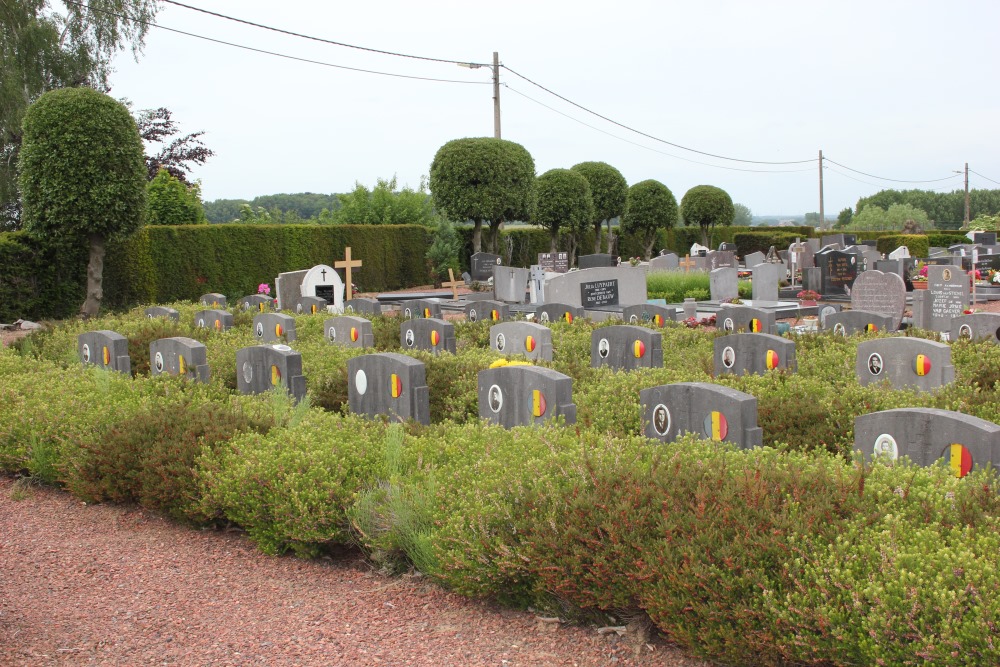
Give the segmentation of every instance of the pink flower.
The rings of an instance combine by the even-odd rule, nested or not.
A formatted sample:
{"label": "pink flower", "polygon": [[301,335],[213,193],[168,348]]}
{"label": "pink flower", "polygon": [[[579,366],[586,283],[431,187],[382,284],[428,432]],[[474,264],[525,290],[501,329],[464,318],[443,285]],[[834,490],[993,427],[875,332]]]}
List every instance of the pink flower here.
{"label": "pink flower", "polygon": [[269,295],[271,291],[269,284],[263,283],[258,286],[258,294],[264,294]]}
{"label": "pink flower", "polygon": [[928,269],[927,265],[924,265],[920,270],[919,275],[925,277],[929,276],[928,275]]}

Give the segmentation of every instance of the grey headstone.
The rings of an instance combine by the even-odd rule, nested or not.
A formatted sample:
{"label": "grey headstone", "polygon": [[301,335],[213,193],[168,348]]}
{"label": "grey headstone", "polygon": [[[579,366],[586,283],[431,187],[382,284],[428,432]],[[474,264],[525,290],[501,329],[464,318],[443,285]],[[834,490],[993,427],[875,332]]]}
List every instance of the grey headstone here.
{"label": "grey headstone", "polygon": [[77,340],[78,356],[82,363],[116,371],[129,375],[131,374],[131,367],[128,349],[128,339],[124,336],[108,329],[79,334]]}
{"label": "grey headstone", "polygon": [[223,309],[227,307],[227,299],[225,295],[218,293],[209,293],[202,295],[199,299],[199,303],[213,309]]}
{"label": "grey headstone", "polygon": [[888,259],[893,260],[897,260],[906,258],[910,258],[910,254],[909,250],[907,246],[900,246],[888,254]]}
{"label": "grey headstone", "polygon": [[805,238],[805,243],[810,246],[814,254],[822,248],[822,244],[821,239],[817,238]]}
{"label": "grey headstone", "polygon": [[508,366],[480,371],[478,375],[478,401],[480,418],[496,423],[506,428],[537,424],[562,416],[567,424],[574,424],[576,420],[576,407],[572,400],[572,378],[551,369],[532,366]]}
{"label": "grey headstone", "polygon": [[650,270],[668,270],[670,271],[677,270],[679,265],[679,257],[674,253],[670,252],[651,258],[649,262],[649,266]]}
{"label": "grey headstone", "polygon": [[242,310],[254,310],[260,312],[266,312],[274,309],[274,301],[269,295],[261,294],[255,294],[243,297],[239,301],[239,305]]}
{"label": "grey headstone", "polygon": [[723,241],[719,245],[717,249],[719,251],[727,251],[735,253],[739,250],[738,249],[735,243]]}
{"label": "grey headstone", "polygon": [[858,274],[858,254],[850,253],[837,250],[824,249],[815,255],[816,263],[821,272],[822,289],[818,290],[823,295],[844,295],[853,284]]}
{"label": "grey headstone", "polygon": [[922,466],[930,466],[942,460],[949,465],[955,476],[962,477],[972,469],[1000,465],[1000,425],[961,413],[931,408],[901,408],[857,416],[854,423],[854,447],[869,461],[874,458],[891,461],[903,456]]}
{"label": "grey headstone", "polygon": [[614,325],[594,330],[591,335],[591,368],[609,367],[618,370],[632,370],[640,368],[659,368],[663,366],[662,334],[645,327],[630,325]]}
{"label": "grey headstone", "polygon": [[915,290],[911,292],[912,308],[911,326],[916,328],[929,329],[930,311],[930,307],[931,303],[930,294],[925,290]]}
{"label": "grey headstone", "polygon": [[319,297],[307,296],[301,296],[294,301],[294,311],[298,314],[309,314],[326,313],[328,305],[327,300]]}
{"label": "grey headstone", "polygon": [[208,384],[210,377],[210,372],[207,360],[207,348],[203,343],[187,337],[172,337],[155,340],[150,345],[150,367],[151,375],[167,374],[172,375],[184,375],[193,380]]}
{"label": "grey headstone", "polygon": [[465,315],[467,320],[473,322],[479,321],[498,322],[502,322],[510,319],[510,312],[509,305],[499,301],[482,300],[468,302],[465,307]]}
{"label": "grey headstone", "polygon": [[624,306],[646,303],[647,297],[646,271],[642,268],[632,267],[614,267],[586,269],[558,275],[547,280],[545,288],[546,303],[564,303],[588,309],[610,306]]}
{"label": "grey headstone", "polygon": [[199,328],[208,328],[217,331],[228,331],[233,325],[233,316],[229,311],[211,309],[207,309],[196,312],[194,318],[194,325]]}
{"label": "grey headstone", "polygon": [[259,343],[286,343],[296,340],[295,318],[285,314],[265,312],[253,316],[252,329],[255,340]]}
{"label": "grey headstone", "polygon": [[949,345],[924,339],[909,337],[894,337],[863,341],[858,346],[856,360],[856,376],[862,386],[888,380],[894,388],[911,388],[926,391],[951,383],[955,376],[955,370],[951,363],[951,349]]}
{"label": "grey headstone", "polygon": [[537,258],[537,264],[544,271],[559,273],[566,273],[569,269],[569,253],[565,252],[558,252],[554,253],[538,253]]}
{"label": "grey headstone", "polygon": [[585,317],[585,313],[583,308],[563,303],[547,303],[537,308],[535,312],[536,322],[543,323],[560,321],[571,323],[577,319],[581,319]]}
{"label": "grey headstone", "polygon": [[710,293],[712,301],[721,302],[739,297],[738,286],[738,273],[736,268],[718,268],[710,271]]}
{"label": "grey headstone", "polygon": [[670,442],[686,432],[696,433],[708,439],[733,443],[744,449],[762,446],[762,430],[757,424],[757,398],[732,388],[710,383],[686,382],[658,386],[641,390],[640,401],[642,406],[644,434],[650,438]]}
{"label": "grey headstone", "polygon": [[544,325],[522,321],[504,322],[491,326],[490,331],[490,344],[492,350],[505,355],[522,355],[531,360],[552,361],[552,331]]}
{"label": "grey headstone", "polygon": [[317,297],[324,300],[334,314],[343,312],[346,287],[340,276],[334,268],[324,264],[320,264],[312,267],[305,272],[298,287],[298,292],[292,296],[288,302],[282,301],[282,308],[294,308],[299,302],[299,297]]}
{"label": "grey headstone", "polygon": [[822,272],[820,268],[816,267],[811,267],[809,268],[804,268],[802,272],[802,283],[803,289],[811,290],[821,294],[823,286],[822,279]]}
{"label": "grey headstone", "polygon": [[735,255],[732,251],[721,251],[710,251],[708,254],[708,266],[709,270],[713,270],[721,268],[727,268],[738,269],[738,262]]}
{"label": "grey headstone", "polygon": [[609,254],[600,254],[582,255],[578,257],[578,268],[582,269],[611,267],[617,266],[617,258]]}
{"label": "grey headstone", "polygon": [[349,408],[352,413],[370,416],[386,415],[402,420],[413,420],[427,426],[430,422],[429,390],[426,384],[426,372],[424,363],[404,355],[394,353],[363,354],[348,360],[348,390]]}
{"label": "grey headstone", "polygon": [[365,318],[354,316],[346,315],[327,319],[324,323],[324,333],[328,342],[345,347],[362,348],[369,348],[374,347],[374,338],[372,322]]}
{"label": "grey headstone", "polygon": [[697,319],[697,302],[694,298],[686,297],[682,305],[683,313],[683,319],[686,320]]}
{"label": "grey headstone", "polygon": [[891,331],[898,329],[902,319],[906,303],[906,288],[902,278],[894,273],[886,273],[873,269],[859,274],[855,280],[851,290],[851,309],[884,314],[889,316],[892,321]]}
{"label": "grey headstone", "polygon": [[437,318],[420,318],[411,320],[404,320],[400,326],[400,347],[404,350],[422,350],[430,352],[436,355],[445,352],[456,353],[456,341],[453,324]]}
{"label": "grey headstone", "polygon": [[179,323],[179,312],[173,308],[158,306],[145,308],[145,314],[147,318],[152,319],[159,317],[165,317]]}
{"label": "grey headstone", "polygon": [[470,274],[473,280],[483,282],[487,281],[493,277],[493,273],[494,267],[502,265],[502,260],[499,255],[483,252],[473,254],[470,258]]}
{"label": "grey headstone", "polygon": [[885,260],[880,260],[875,263],[874,269],[886,273],[892,273],[898,275],[902,278],[905,274],[902,260],[889,259]]}
{"label": "grey headstone", "polygon": [[358,313],[373,316],[382,316],[381,305],[377,300],[369,298],[355,298],[345,302],[345,313],[349,314]]}
{"label": "grey headstone", "polygon": [[973,231],[967,235],[973,243],[991,246],[997,245],[997,232]]}
{"label": "grey headstone", "polygon": [[875,269],[876,262],[880,261],[882,259],[882,255],[876,250],[867,246],[862,246],[862,265],[860,266],[860,270],[867,271]]}
{"label": "grey headstone", "polygon": [[308,270],[295,271],[282,273],[277,276],[275,282],[275,290],[278,310],[291,310],[294,306],[295,300],[302,296],[301,287],[303,279],[308,272]]}
{"label": "grey headstone", "polygon": [[777,334],[776,317],[774,311],[768,311],[747,306],[737,306],[725,306],[716,312],[716,326],[718,330],[733,333],[743,333],[741,332]]}
{"label": "grey headstone", "polygon": [[667,322],[672,322],[677,320],[677,310],[673,307],[667,307],[648,303],[646,304],[638,304],[624,308],[622,318],[625,323],[635,325],[651,323],[658,327],[664,327]]}
{"label": "grey headstone", "polygon": [[848,245],[845,241],[845,238],[843,234],[838,234],[834,235],[826,235],[821,237],[821,246],[825,247],[828,246],[834,246],[841,250]]}
{"label": "grey headstone", "polygon": [[827,318],[830,316],[841,311],[841,306],[838,304],[825,303],[819,306],[818,311],[819,322],[821,328],[831,328],[826,326]]}
{"label": "grey headstone", "polygon": [[779,298],[779,281],[783,276],[783,265],[763,263],[752,268],[752,297],[753,301],[772,302],[777,302]]}
{"label": "grey headstone", "polygon": [[530,274],[529,269],[516,267],[499,266],[494,268],[493,278],[494,282],[494,293],[497,300],[512,303],[520,304],[525,302]]}
{"label": "grey headstone", "polygon": [[417,299],[413,300],[403,301],[400,305],[402,315],[404,319],[433,318],[441,319],[441,306],[439,301],[431,299]]}
{"label": "grey headstone", "polygon": [[762,375],[773,370],[785,369],[794,373],[797,367],[794,342],[774,335],[761,333],[749,333],[745,334],[734,334],[718,337],[714,341],[714,367],[716,375],[724,373],[732,373],[737,375],[752,374]]}
{"label": "grey headstone", "polygon": [[860,333],[870,333],[882,331],[895,331],[893,320],[890,315],[859,310],[851,310],[828,314],[820,325],[825,330],[830,330],[839,335],[848,336]]}
{"label": "grey headstone", "polygon": [[532,265],[529,270],[530,271],[529,286],[529,299],[532,304],[546,303],[545,288],[547,271],[540,265]]}
{"label": "grey headstone", "polygon": [[989,340],[995,343],[1000,343],[1000,313],[974,313],[953,318],[951,326],[950,341],[956,341],[960,339],[973,340]]}
{"label": "grey headstone", "polygon": [[260,345],[239,349],[236,354],[237,388],[242,394],[257,394],[266,392],[279,385],[289,392],[296,401],[301,400],[306,395],[306,382],[302,372],[302,364],[301,355],[285,345]]}
{"label": "grey headstone", "polygon": [[951,319],[963,315],[965,310],[969,308],[970,298],[970,281],[968,275],[959,267],[952,265],[928,265],[928,286],[926,291],[928,295],[929,305],[929,310],[925,328],[936,331],[942,332],[951,331]]}

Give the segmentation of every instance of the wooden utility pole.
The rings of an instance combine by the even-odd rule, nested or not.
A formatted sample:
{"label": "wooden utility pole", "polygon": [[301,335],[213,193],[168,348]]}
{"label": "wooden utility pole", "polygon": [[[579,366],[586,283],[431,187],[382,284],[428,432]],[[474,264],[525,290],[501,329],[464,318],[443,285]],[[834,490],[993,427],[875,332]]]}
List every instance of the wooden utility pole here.
{"label": "wooden utility pole", "polygon": [[968,178],[969,172],[969,168],[968,163],[965,163],[964,176],[964,187],[965,191],[964,206],[964,226],[968,227],[970,220],[970,209],[969,186],[969,182]]}
{"label": "wooden utility pole", "polygon": [[819,204],[820,226],[821,228],[825,227],[824,198],[823,171],[823,151],[819,149]]}
{"label": "wooden utility pole", "polygon": [[501,136],[500,105],[499,67],[498,52],[493,52],[493,61],[492,70],[493,74],[494,108],[494,137],[500,140]]}

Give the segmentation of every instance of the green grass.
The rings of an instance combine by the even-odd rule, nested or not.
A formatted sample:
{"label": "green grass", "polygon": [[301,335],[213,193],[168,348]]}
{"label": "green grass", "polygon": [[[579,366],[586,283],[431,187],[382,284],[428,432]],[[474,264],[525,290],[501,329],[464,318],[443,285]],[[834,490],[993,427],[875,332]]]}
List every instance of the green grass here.
{"label": "green grass", "polygon": [[[659,271],[647,273],[647,288],[648,298],[655,299],[665,299],[667,303],[681,303],[686,298],[694,298],[708,301],[710,294],[709,274],[704,272],[683,273],[672,271]],[[751,294],[750,281],[739,281],[739,293],[741,298],[749,298]]]}

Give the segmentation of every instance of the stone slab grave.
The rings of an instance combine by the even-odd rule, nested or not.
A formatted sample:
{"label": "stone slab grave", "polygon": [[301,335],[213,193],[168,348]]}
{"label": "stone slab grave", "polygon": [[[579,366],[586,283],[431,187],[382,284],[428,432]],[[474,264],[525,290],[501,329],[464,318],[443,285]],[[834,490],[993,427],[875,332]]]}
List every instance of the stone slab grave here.
{"label": "stone slab grave", "polygon": [[739,250],[735,243],[723,241],[721,241],[717,249],[719,251],[727,251],[735,253]]}
{"label": "stone slab grave", "polygon": [[616,257],[605,253],[599,253],[597,254],[583,255],[579,256],[577,262],[578,268],[582,270],[586,269],[616,267],[618,262]]}
{"label": "stone slab grave", "polygon": [[859,271],[866,271],[874,269],[876,263],[882,259],[882,255],[875,249],[868,246],[854,246],[860,249]]}
{"label": "stone slab grave", "polygon": [[875,263],[874,269],[885,273],[893,273],[900,276],[905,282],[906,278],[912,270],[914,265],[914,260],[907,258],[888,260],[880,260]]}
{"label": "stone slab grave", "polygon": [[628,306],[623,309],[623,314],[622,318],[625,323],[634,325],[650,323],[657,327],[664,327],[667,322],[672,322],[677,320],[677,312],[676,308],[647,303]]}
{"label": "stone slab grave", "polygon": [[206,328],[213,329],[220,332],[229,330],[233,325],[233,316],[230,312],[223,310],[207,309],[205,310],[197,311],[194,316],[194,325],[199,328]]}
{"label": "stone slab grave", "polygon": [[649,262],[649,269],[655,271],[673,271],[678,269],[679,258],[675,253],[667,252],[655,257],[651,258]]}
{"label": "stone slab grave", "polygon": [[815,251],[812,244],[798,240],[789,245],[788,253],[790,268],[793,263],[796,270],[815,267]]}
{"label": "stone slab grave", "polygon": [[240,309],[245,311],[250,310],[255,310],[259,312],[264,312],[273,310],[274,306],[274,301],[269,295],[261,294],[256,294],[243,297],[239,300],[239,305]]}
{"label": "stone slab grave", "polygon": [[494,295],[497,300],[508,303],[523,304],[526,299],[531,270],[524,268],[516,267],[496,266],[493,274],[494,286]]}
{"label": "stone slab grave", "polygon": [[907,246],[899,246],[888,254],[887,259],[892,260],[897,260],[906,259],[911,257],[909,250]]}
{"label": "stone slab grave", "polygon": [[538,307],[535,312],[536,322],[543,323],[559,321],[570,323],[577,319],[581,319],[585,317],[584,308],[564,303],[548,303]]}
{"label": "stone slab grave", "polygon": [[744,262],[745,268],[748,270],[758,265],[763,264],[766,258],[765,254],[761,252],[753,252],[745,255]]}
{"label": "stone slab grave", "polygon": [[398,353],[361,354],[348,360],[348,397],[349,409],[353,413],[372,417],[386,415],[399,420],[412,420],[425,425],[430,425],[429,389],[426,384],[426,370],[423,362]]}
{"label": "stone slab grave", "polygon": [[294,301],[294,311],[298,314],[315,314],[327,311],[328,303],[326,299],[318,297],[308,296],[301,296]]}
{"label": "stone slab grave", "polygon": [[833,246],[835,249],[842,250],[849,245],[853,245],[853,239],[848,243],[844,234],[836,234],[832,235],[825,235],[821,237],[821,247]]}
{"label": "stone slab grave", "polygon": [[479,300],[467,303],[465,307],[465,315],[468,321],[475,322],[482,320],[492,322],[501,322],[510,319],[510,309],[508,305],[502,302],[486,300]]}
{"label": "stone slab grave", "polygon": [[479,282],[486,282],[492,278],[494,267],[502,265],[502,260],[501,256],[495,254],[482,252],[471,254],[470,261],[470,275],[473,280]]}
{"label": "stone slab grave", "polygon": [[773,334],[777,334],[776,316],[775,312],[746,306],[727,306],[719,310],[716,315],[717,326],[719,330],[734,333],[740,333],[744,332]]}
{"label": "stone slab grave", "polygon": [[865,386],[887,380],[895,389],[910,388],[928,392],[955,381],[955,369],[951,362],[951,349],[949,345],[924,339],[908,337],[894,337],[863,341],[857,348],[855,371],[859,384]]}
{"label": "stone slab grave", "polygon": [[544,271],[555,273],[565,273],[569,271],[569,253],[565,252],[558,252],[554,253],[537,253],[537,265]]}
{"label": "stone slab grave", "polygon": [[568,425],[576,422],[576,407],[572,400],[572,378],[552,369],[533,366],[506,366],[480,371],[477,376],[479,417],[509,429],[518,426],[538,424],[561,416]]}
{"label": "stone slab grave", "polygon": [[490,331],[490,341],[491,349],[501,354],[508,355],[522,355],[531,360],[551,361],[553,357],[552,340],[552,331],[544,325],[522,321],[505,322],[491,326]]}
{"label": "stone slab grave", "polygon": [[199,303],[209,308],[216,309],[223,309],[227,307],[227,299],[225,295],[218,293],[208,293],[199,297]]}
{"label": "stone slab grave", "polygon": [[436,299],[412,299],[414,300],[403,301],[400,305],[400,311],[404,319],[434,318],[441,319],[441,302]]}
{"label": "stone slab grave", "polygon": [[369,348],[374,347],[374,338],[372,322],[366,318],[347,315],[325,319],[324,330],[328,342],[345,347],[362,348]]}
{"label": "stone slab grave", "polygon": [[327,264],[315,266],[306,270],[281,273],[276,279],[277,306],[278,310],[293,310],[299,298],[305,296],[323,298],[335,313],[343,312],[343,307],[345,299],[345,284],[336,271]]}
{"label": "stone slab grave", "polygon": [[860,273],[855,280],[851,289],[851,310],[856,310],[882,314],[889,316],[892,322],[890,330],[897,330],[901,323],[906,303],[906,289],[903,279],[895,273],[886,273],[873,269]]}
{"label": "stone slab grave", "polygon": [[727,268],[738,269],[738,261],[734,252],[726,250],[719,250],[717,251],[710,251],[707,256],[708,264],[707,268],[711,271],[721,268]]}
{"label": "stone slab grave", "polygon": [[905,456],[918,465],[929,466],[943,460],[956,477],[964,477],[975,468],[982,468],[990,465],[995,468],[1000,462],[1000,425],[962,413],[932,408],[901,408],[860,415],[854,419],[854,447],[869,461],[875,459],[890,462]]}
{"label": "stone slab grave", "polygon": [[108,369],[131,375],[131,365],[128,350],[128,338],[111,330],[99,330],[78,335],[77,342],[78,357],[84,365],[94,365],[104,369]]}
{"label": "stone slab grave", "polygon": [[752,301],[757,302],[777,302],[779,298],[779,282],[784,276],[784,264],[762,263],[752,268]]}
{"label": "stone slab grave", "polygon": [[564,303],[581,307],[586,310],[613,307],[623,307],[647,302],[646,269],[637,267],[586,268],[547,279],[545,287],[545,295],[546,303]]}
{"label": "stone slab grave", "polygon": [[172,337],[155,340],[150,343],[150,369],[151,375],[183,375],[191,379],[204,383],[208,383],[210,378],[210,371],[207,360],[207,348],[203,343],[187,337]]}
{"label": "stone slab grave", "polygon": [[975,231],[969,231],[966,236],[972,243],[991,246],[997,245],[997,232]]}
{"label": "stone slab grave", "polygon": [[295,318],[291,316],[278,313],[259,313],[253,317],[252,328],[255,342],[266,344],[277,342],[286,343],[296,340]]}
{"label": "stone slab grave", "polygon": [[373,316],[382,316],[381,304],[378,300],[369,298],[355,298],[345,302],[345,312],[349,314],[354,313],[358,313]]}
{"label": "stone slab grave", "polygon": [[847,294],[858,275],[858,254],[825,248],[815,255],[816,266],[820,269],[821,285],[820,294],[834,296]]}
{"label": "stone slab grave", "polygon": [[710,292],[711,300],[717,302],[721,302],[736,298],[738,298],[738,273],[736,268],[726,268],[715,268],[709,273],[710,283]]}
{"label": "stone slab grave", "polygon": [[757,424],[757,399],[753,396],[729,387],[710,383],[685,382],[653,387],[641,390],[640,401],[642,407],[644,436],[670,443],[684,433],[691,432],[712,440],[733,443],[744,449],[762,446],[762,430]]}
{"label": "stone slab grave", "polygon": [[435,355],[445,352],[456,353],[456,341],[453,324],[437,318],[420,318],[411,320],[404,320],[400,326],[400,347],[405,350],[422,350],[430,352]]}
{"label": "stone slab grave", "polygon": [[842,311],[840,304],[827,304],[819,305],[818,311],[819,323],[820,328],[827,328],[826,323],[828,316]]}
{"label": "stone slab grave", "polygon": [[149,319],[154,319],[158,317],[165,317],[179,323],[180,313],[175,309],[167,307],[157,306],[145,308],[145,316]]}
{"label": "stone slab grave", "polygon": [[285,345],[260,345],[239,349],[236,354],[237,388],[242,394],[258,394],[266,392],[275,387],[282,387],[297,401],[303,399],[306,393],[306,380],[302,373],[302,355]]}
{"label": "stone slab grave", "polygon": [[953,318],[951,325],[950,340],[955,341],[962,339],[979,341],[988,340],[994,343],[1000,343],[1000,313],[974,313]]}
{"label": "stone slab grave", "polygon": [[941,332],[951,331],[951,321],[956,317],[962,316],[970,304],[970,282],[968,276],[960,267],[952,265],[928,265],[927,287],[925,301],[929,299],[929,307],[924,310],[924,321],[917,325],[923,328]]}
{"label": "stone slab grave", "polygon": [[822,277],[822,272],[820,268],[816,267],[802,269],[802,288],[805,290],[811,290],[821,294],[823,288]]}
{"label": "stone slab grave", "polygon": [[596,368],[607,367],[617,370],[632,370],[640,368],[659,368],[663,366],[662,334],[645,327],[630,325],[613,325],[594,330],[591,335],[591,367]]}
{"label": "stone slab grave", "polygon": [[715,374],[732,373],[737,375],[752,374],[763,375],[770,371],[784,369],[794,373],[797,368],[794,342],[774,335],[761,333],[747,333],[745,334],[734,334],[718,337],[714,341],[714,364]]}
{"label": "stone slab grave", "polygon": [[832,331],[835,335],[848,336],[860,333],[871,333],[881,331],[894,331],[892,318],[884,314],[858,310],[851,310],[837,312],[827,315],[821,324],[822,329]]}

